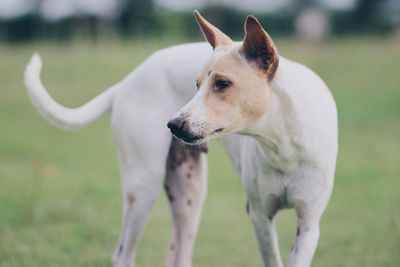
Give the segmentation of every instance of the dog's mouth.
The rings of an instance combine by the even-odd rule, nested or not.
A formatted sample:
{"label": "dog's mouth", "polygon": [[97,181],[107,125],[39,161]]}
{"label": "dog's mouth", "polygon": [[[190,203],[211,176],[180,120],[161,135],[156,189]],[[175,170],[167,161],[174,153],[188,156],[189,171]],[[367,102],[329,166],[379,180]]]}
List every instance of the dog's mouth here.
{"label": "dog's mouth", "polygon": [[225,128],[219,128],[205,136],[198,135],[190,136],[179,138],[180,139],[184,142],[191,145],[196,145],[204,143],[206,143],[210,137],[217,135],[225,130]]}
{"label": "dog's mouth", "polygon": [[210,136],[211,137],[217,135],[225,130],[225,128],[219,128],[205,136],[201,135],[195,135],[189,134],[179,135],[179,136],[173,133],[172,134],[178,139],[189,145],[198,145],[204,143],[206,143]]}
{"label": "dog's mouth", "polygon": [[205,136],[197,135],[192,136],[188,136],[180,138],[183,141],[188,144],[192,145],[196,145],[204,143],[206,143],[209,138],[214,136],[224,131],[226,129],[224,128],[219,128]]}
{"label": "dog's mouth", "polygon": [[213,134],[220,133],[226,129],[224,128],[219,128],[217,129],[210,134],[212,135]]}
{"label": "dog's mouth", "polygon": [[180,140],[189,145],[197,145],[205,142],[205,138],[203,136],[197,135],[193,135],[177,136],[174,134],[173,134],[176,138]]}

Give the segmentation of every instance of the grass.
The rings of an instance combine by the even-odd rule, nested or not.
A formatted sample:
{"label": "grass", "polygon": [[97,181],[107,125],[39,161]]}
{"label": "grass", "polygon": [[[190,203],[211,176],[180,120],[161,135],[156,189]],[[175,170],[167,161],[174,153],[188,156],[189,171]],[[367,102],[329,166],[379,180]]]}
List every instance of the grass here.
{"label": "grass", "polygon": [[[40,117],[28,101],[22,83],[24,65],[35,50],[41,51],[44,61],[44,79],[53,97],[68,106],[78,106],[120,79],[156,49],[177,43],[177,41],[134,41],[94,44],[77,42],[67,45],[41,43],[16,47],[0,45],[0,266],[110,266],[110,256],[118,236],[121,220],[121,197],[116,157],[109,133],[109,115],[105,116],[94,124],[78,132],[65,132],[52,127]],[[340,266],[353,267],[400,266],[400,156],[400,49],[397,40],[361,38],[337,40],[321,45],[309,45],[289,40],[277,41],[281,54],[305,64],[320,74],[330,87],[336,99],[339,111],[340,133],[340,147],[334,193],[322,221],[321,238],[313,266],[335,267]],[[252,229],[245,212],[245,196],[239,180],[234,174],[219,145],[214,143],[210,150],[209,192],[194,256],[194,267],[241,266],[262,266]],[[162,266],[169,236],[170,218],[165,196],[161,196],[154,209],[138,253],[137,266],[142,267]],[[284,211],[278,215],[278,225],[282,254],[286,259],[295,230],[295,217],[292,211]]]}

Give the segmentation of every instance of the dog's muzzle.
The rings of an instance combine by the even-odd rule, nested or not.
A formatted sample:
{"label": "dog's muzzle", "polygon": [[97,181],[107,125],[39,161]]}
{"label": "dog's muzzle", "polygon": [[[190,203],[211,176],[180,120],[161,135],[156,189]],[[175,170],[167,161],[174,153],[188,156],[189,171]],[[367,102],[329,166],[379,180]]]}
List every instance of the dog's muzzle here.
{"label": "dog's muzzle", "polygon": [[167,126],[171,131],[174,136],[183,141],[187,143],[194,143],[199,140],[203,139],[203,137],[195,135],[191,132],[189,124],[185,119],[181,117],[177,117],[177,118],[172,119],[168,122]]}

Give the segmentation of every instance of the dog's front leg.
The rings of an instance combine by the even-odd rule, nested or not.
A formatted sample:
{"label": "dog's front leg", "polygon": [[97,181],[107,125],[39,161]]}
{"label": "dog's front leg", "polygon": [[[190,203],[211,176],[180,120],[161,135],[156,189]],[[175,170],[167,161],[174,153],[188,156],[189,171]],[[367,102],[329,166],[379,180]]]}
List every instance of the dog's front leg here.
{"label": "dog's front leg", "polygon": [[194,244],[197,234],[200,221],[201,213],[205,198],[207,189],[207,162],[206,155],[198,149],[190,150],[194,148],[185,148],[175,140],[172,143],[169,157],[167,163],[167,174],[165,182],[165,188],[170,205],[173,218],[173,230],[165,264],[166,267],[192,267],[192,257]]}
{"label": "dog's front leg", "polygon": [[288,263],[288,267],[308,267],[311,265],[312,259],[316,249],[318,242],[320,232],[319,229],[319,220],[314,220],[310,221],[299,218],[298,226],[296,233],[296,237],[293,243],[289,257]]}
{"label": "dog's front leg", "polygon": [[[294,203],[295,208],[298,220],[298,224],[296,233],[296,237],[292,245],[292,246],[288,261],[288,267],[308,267],[311,265],[312,259],[316,250],[319,238],[320,232],[319,224],[325,205],[317,205],[321,202],[307,203],[299,200]],[[326,201],[321,201],[323,204]]]}
{"label": "dog's front leg", "polygon": [[[310,267],[316,250],[320,234],[320,220],[329,200],[333,185],[333,175],[324,174],[318,173],[306,172],[302,175],[303,179],[298,179],[299,183],[294,185],[290,191],[297,217],[298,225],[295,238],[293,242],[288,261],[288,267]],[[319,177],[328,177],[325,179],[319,179]]]}
{"label": "dog's front leg", "polygon": [[275,226],[275,220],[272,215],[268,215],[263,208],[259,205],[252,205],[250,202],[249,207],[249,216],[253,225],[254,230],[257,238],[260,251],[261,252],[264,264],[265,267],[281,267],[283,266],[280,254],[279,249],[278,239]]}

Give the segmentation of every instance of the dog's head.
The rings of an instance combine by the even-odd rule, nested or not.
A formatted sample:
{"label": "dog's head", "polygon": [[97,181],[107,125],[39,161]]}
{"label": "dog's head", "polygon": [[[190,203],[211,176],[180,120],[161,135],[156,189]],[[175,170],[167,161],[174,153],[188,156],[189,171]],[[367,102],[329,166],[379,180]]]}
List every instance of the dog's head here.
{"label": "dog's head", "polygon": [[196,79],[198,91],[194,98],[188,103],[169,121],[168,126],[176,137],[188,143],[195,144],[203,143],[210,139],[229,133],[242,131],[262,116],[268,107],[270,91],[270,83],[273,78],[278,66],[279,56],[274,44],[268,33],[264,30],[256,18],[252,16],[247,17],[245,24],[245,39],[241,42],[234,42],[227,36],[201,16],[199,12],[195,11],[195,16],[204,36],[214,50],[212,56]]}

